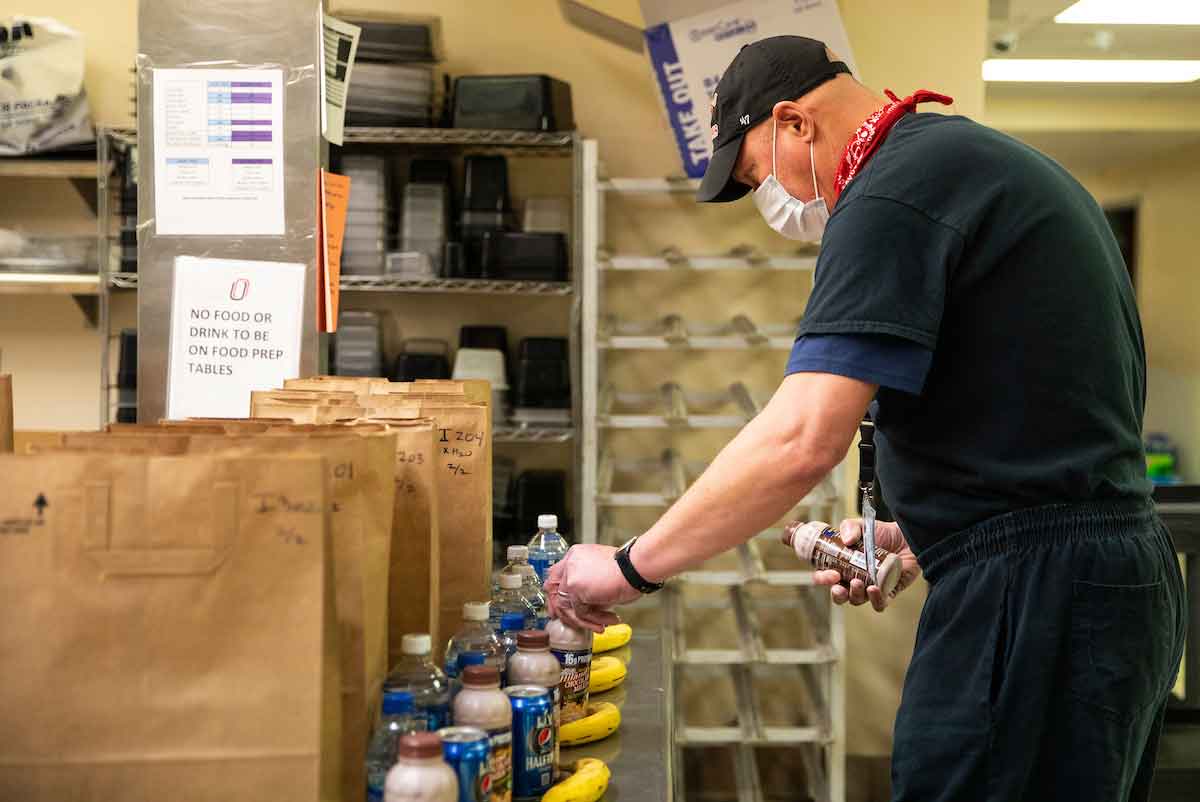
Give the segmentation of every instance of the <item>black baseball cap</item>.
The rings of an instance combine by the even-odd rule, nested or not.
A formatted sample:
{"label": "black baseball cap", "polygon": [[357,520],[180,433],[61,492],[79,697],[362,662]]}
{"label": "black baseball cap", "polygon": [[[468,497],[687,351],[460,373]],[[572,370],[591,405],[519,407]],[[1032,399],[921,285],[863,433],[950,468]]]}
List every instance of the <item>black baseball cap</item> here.
{"label": "black baseball cap", "polygon": [[711,126],[713,152],[697,195],[698,202],[727,202],[739,199],[750,191],[749,187],[731,178],[745,133],[771,115],[774,105],[780,101],[796,99],[838,75],[851,72],[844,62],[829,60],[824,42],[801,36],[775,36],[744,46],[721,77],[713,97]]}

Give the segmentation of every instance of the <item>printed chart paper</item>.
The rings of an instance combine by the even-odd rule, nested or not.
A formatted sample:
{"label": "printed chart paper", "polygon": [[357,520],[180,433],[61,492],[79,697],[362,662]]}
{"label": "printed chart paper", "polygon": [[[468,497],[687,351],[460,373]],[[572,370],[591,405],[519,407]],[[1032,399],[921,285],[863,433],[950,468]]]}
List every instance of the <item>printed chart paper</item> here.
{"label": "printed chart paper", "polygon": [[299,374],[303,306],[306,271],[305,264],[204,258],[180,256],[175,261],[168,373],[167,412],[168,418],[205,417],[248,417],[251,391],[276,388]]}
{"label": "printed chart paper", "polygon": [[155,223],[157,235],[255,235],[280,236],[285,235],[283,138],[283,70],[217,69],[156,69],[153,73],[155,177]]}
{"label": "printed chart paper", "polygon": [[323,19],[323,75],[322,92],[324,100],[324,112],[323,131],[328,142],[339,146],[343,144],[345,106],[351,75],[361,31],[359,27],[326,15]]}

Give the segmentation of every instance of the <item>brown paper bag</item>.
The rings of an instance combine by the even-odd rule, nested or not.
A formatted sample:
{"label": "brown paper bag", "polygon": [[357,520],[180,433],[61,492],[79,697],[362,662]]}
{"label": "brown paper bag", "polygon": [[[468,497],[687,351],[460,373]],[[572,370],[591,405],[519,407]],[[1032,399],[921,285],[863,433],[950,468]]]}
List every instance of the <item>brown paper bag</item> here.
{"label": "brown paper bag", "polygon": [[384,388],[391,384],[387,378],[363,377],[314,376],[316,377],[289,379],[285,380],[284,389],[327,391],[348,391],[356,393],[363,393],[370,392],[372,388]]}
{"label": "brown paper bag", "polygon": [[390,660],[394,663],[402,657],[401,640],[405,634],[427,632],[436,637],[438,630],[440,571],[439,502],[436,479],[438,462],[435,443],[435,423],[427,418],[413,420],[399,419],[383,419],[396,436],[395,469],[396,491],[392,525],[388,606]]}
{"label": "brown paper bag", "polygon": [[442,646],[460,628],[462,607],[466,601],[483,601],[489,598],[492,557],[492,458],[487,405],[478,404],[440,404],[425,401],[421,406],[421,414],[435,419],[438,474],[440,577],[437,643]]}
{"label": "brown paper bag", "polygon": [[12,382],[12,375],[0,374],[0,453],[12,453],[14,449],[14,420]]}
{"label": "brown paper bag", "polygon": [[67,799],[144,800],[174,796],[207,802],[258,802],[266,796],[296,800],[338,799],[340,749],[337,640],[327,573],[329,516],[323,463],[315,458],[241,458],[48,455],[37,457],[0,457],[0,474],[7,478],[0,499],[0,603],[5,611],[0,633],[0,799],[45,802]]}
{"label": "brown paper bag", "polygon": [[[63,447],[118,453],[243,455],[290,454],[324,457],[330,491],[334,592],[341,647],[343,762],[343,797],[359,800],[365,792],[364,768],[367,743],[388,663],[387,642],[388,565],[390,550],[394,491],[393,476],[395,437],[382,425],[354,427],[304,427],[282,423],[265,433],[238,435],[186,434],[186,427],[172,429],[169,422],[158,430],[125,434],[66,433]],[[236,428],[238,421],[230,421],[228,426]]]}
{"label": "brown paper bag", "polygon": [[352,392],[340,391],[281,390],[257,390],[251,392],[251,405],[256,399],[266,401],[318,401],[327,405],[356,405],[356,394]]}
{"label": "brown paper bag", "polygon": [[329,405],[299,401],[260,401],[251,407],[251,415],[255,418],[276,418],[304,424],[327,424],[353,421],[362,417],[364,411],[361,407],[345,405]]}

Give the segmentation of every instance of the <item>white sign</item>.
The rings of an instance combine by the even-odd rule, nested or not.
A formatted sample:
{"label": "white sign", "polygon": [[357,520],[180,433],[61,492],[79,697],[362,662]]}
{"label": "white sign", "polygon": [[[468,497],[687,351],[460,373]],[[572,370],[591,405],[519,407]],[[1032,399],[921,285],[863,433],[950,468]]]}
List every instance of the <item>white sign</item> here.
{"label": "white sign", "polygon": [[323,19],[323,36],[322,61],[323,131],[328,142],[339,146],[343,144],[345,109],[351,75],[362,28],[326,15]]}
{"label": "white sign", "polygon": [[798,35],[820,40],[855,73],[855,63],[835,0],[739,0],[702,13],[652,26],[645,31],[646,44],[670,123],[688,177],[702,178],[712,152],[711,117],[711,99],[721,75],[744,45],[769,37],[781,35]]}
{"label": "white sign", "polygon": [[159,235],[284,235],[283,72],[277,69],[155,69],[153,73],[155,180],[155,233]]}
{"label": "white sign", "polygon": [[179,256],[175,261],[168,374],[167,415],[173,419],[192,417],[246,417],[249,413],[251,391],[280,388],[285,380],[299,376],[302,319],[306,271],[304,264],[202,258]]}

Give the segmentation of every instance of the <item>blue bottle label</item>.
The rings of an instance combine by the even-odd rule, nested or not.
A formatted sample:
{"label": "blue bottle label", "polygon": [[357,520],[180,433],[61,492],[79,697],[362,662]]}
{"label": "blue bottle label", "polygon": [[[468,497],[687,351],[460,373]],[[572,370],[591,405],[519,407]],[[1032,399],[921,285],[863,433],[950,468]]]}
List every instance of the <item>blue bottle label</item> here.
{"label": "blue bottle label", "polygon": [[434,732],[450,725],[450,712],[448,704],[440,704],[426,707],[421,710],[426,721],[426,731]]}
{"label": "blue bottle label", "polygon": [[550,557],[534,557],[530,556],[529,563],[534,569],[541,583],[545,582],[548,571],[552,564]]}

